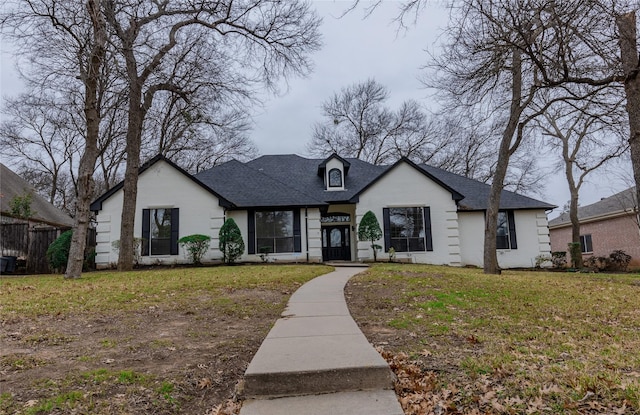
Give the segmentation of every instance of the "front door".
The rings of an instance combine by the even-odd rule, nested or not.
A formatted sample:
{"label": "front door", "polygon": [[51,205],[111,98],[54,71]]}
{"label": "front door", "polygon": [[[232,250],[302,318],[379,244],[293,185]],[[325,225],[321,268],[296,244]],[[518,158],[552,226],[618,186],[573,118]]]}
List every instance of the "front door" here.
{"label": "front door", "polygon": [[323,257],[324,261],[340,260],[351,261],[350,236],[350,225],[335,225],[335,226],[322,227],[322,235]]}

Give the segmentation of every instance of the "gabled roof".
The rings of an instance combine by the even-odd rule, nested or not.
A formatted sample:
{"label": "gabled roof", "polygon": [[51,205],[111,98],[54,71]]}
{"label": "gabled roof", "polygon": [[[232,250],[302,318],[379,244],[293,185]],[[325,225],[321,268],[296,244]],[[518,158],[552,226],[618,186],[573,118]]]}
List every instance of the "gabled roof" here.
{"label": "gabled roof", "polygon": [[452,188],[447,184],[438,178],[416,164],[409,159],[405,157],[403,157],[395,163],[387,168],[384,172],[372,180],[355,195],[351,200],[356,203],[358,196],[398,166],[403,163],[405,163],[409,165],[425,176],[432,180],[451,193],[453,200],[458,201],[464,198],[464,196]]}
{"label": "gabled roof", "polygon": [[[457,203],[460,210],[474,211],[487,209],[491,187],[490,185],[449,172],[442,169],[423,164],[419,167],[449,186],[456,191],[465,197]],[[509,191],[503,190],[501,194],[500,205],[500,209],[510,210],[527,209],[543,209],[548,210],[556,208],[557,206]]]}
{"label": "gabled roof", "polygon": [[294,155],[265,155],[249,162],[246,165],[275,179],[289,187],[314,199],[327,203],[350,203],[351,198],[358,193],[373,179],[386,170],[387,166],[376,166],[358,159],[352,158],[343,159],[350,163],[350,171],[344,182],[345,190],[326,192],[323,178],[317,175],[317,166],[324,160],[318,159],[309,159]]}
{"label": "gabled roof", "polygon": [[37,193],[32,185],[0,162],[0,211],[4,214],[10,216],[10,201],[16,196],[21,196],[28,192],[32,194],[31,210],[36,213],[29,219],[50,225],[62,227],[72,227],[74,223],[73,219],[68,215],[50,203]]}
{"label": "gabled roof", "polygon": [[[159,154],[154,157],[143,164],[139,169],[139,176],[159,161],[163,161],[165,162],[181,173],[186,177],[204,189],[218,198],[220,206],[230,207],[232,204],[210,187],[200,181],[195,177],[161,154]],[[90,210],[95,212],[102,209],[102,203],[118,191],[124,187],[124,181],[121,181],[103,194],[90,205]]]}
{"label": "gabled roof", "polygon": [[326,166],[329,161],[333,159],[336,159],[342,163],[344,168],[344,173],[346,177],[347,174],[351,164],[345,159],[341,157],[338,154],[334,153],[328,157],[321,162],[318,166],[318,175],[323,175],[324,171],[326,170]]}
{"label": "gabled roof", "polygon": [[[635,187],[632,187],[606,198],[603,198],[599,201],[589,205],[583,206],[578,208],[578,218],[580,222],[584,221],[595,220],[610,216],[632,212],[636,209],[638,205],[635,200]],[[561,226],[570,224],[570,220],[568,212],[564,212],[559,216],[549,221],[549,226]]]}
{"label": "gabled roof", "polygon": [[[489,185],[432,167],[425,165],[418,165],[405,158],[390,166],[379,166],[354,158],[340,158],[334,154],[327,159],[310,159],[291,154],[289,155],[266,155],[245,163],[233,160],[204,171],[192,176],[164,157],[158,156],[148,162],[140,169],[141,173],[159,160],[165,161],[220,199],[221,206],[233,209],[292,207],[323,207],[329,204],[356,203],[360,194],[402,163],[406,163],[426,177],[449,191],[461,210],[486,210],[490,189]],[[350,170],[348,177],[345,177],[345,190],[329,191],[325,189],[324,178],[317,175],[318,167],[333,157],[337,157],[344,163],[348,163]],[[503,191],[500,209],[551,209],[555,206],[508,191]],[[122,182],[103,195],[92,204],[91,210],[100,210],[102,202],[122,187]]]}

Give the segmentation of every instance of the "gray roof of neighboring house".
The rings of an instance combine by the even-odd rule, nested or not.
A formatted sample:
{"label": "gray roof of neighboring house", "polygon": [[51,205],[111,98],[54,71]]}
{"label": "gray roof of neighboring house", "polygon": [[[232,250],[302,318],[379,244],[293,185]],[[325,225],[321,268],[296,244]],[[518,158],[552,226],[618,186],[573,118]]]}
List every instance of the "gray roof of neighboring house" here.
{"label": "gray roof of neighboring house", "polygon": [[32,185],[0,162],[0,211],[4,214],[10,215],[10,201],[16,196],[21,196],[27,193],[32,193],[32,197],[31,210],[35,213],[30,219],[36,221],[45,223],[50,225],[64,227],[72,227],[74,223],[73,219],[68,215],[50,203],[37,193]]}
{"label": "gray roof of neighboring house", "polygon": [[[231,208],[261,208],[295,206],[325,206],[331,203],[355,203],[361,193],[400,163],[405,162],[449,191],[461,210],[482,210],[486,209],[490,189],[489,185],[436,168],[425,165],[417,165],[407,159],[402,159],[392,166],[377,166],[355,158],[338,158],[350,164],[344,180],[346,190],[334,191],[326,191],[320,168],[329,159],[310,159],[291,154],[289,155],[266,155],[245,163],[233,160],[204,171],[192,176],[162,156],[156,156],[143,165],[141,172],[160,160],[167,161],[197,183],[207,189],[221,200],[221,205]],[[500,209],[554,209],[553,205],[507,191],[503,191]],[[121,183],[108,191],[91,204],[91,210],[96,211],[100,210],[104,201],[121,188]]]}
{"label": "gray roof of neighboring house", "polygon": [[[635,187],[632,187],[606,198],[603,198],[598,202],[578,208],[578,217],[581,221],[617,213],[632,210],[638,206],[635,200]],[[559,216],[549,221],[549,226],[558,226],[571,223],[568,212],[564,212]]]}

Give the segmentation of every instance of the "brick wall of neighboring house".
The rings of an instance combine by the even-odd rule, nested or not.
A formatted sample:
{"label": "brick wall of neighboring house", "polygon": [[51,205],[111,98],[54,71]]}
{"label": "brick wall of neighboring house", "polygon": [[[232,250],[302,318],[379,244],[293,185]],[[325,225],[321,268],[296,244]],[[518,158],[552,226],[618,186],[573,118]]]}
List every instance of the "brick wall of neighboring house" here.
{"label": "brick wall of neighboring house", "polygon": [[[622,250],[633,257],[631,265],[640,266],[640,229],[632,214],[583,224],[581,226],[581,235],[591,234],[592,238],[593,254],[585,254],[585,259],[592,255],[599,256],[608,256],[613,250]],[[571,239],[571,226],[555,229],[550,229],[551,251],[568,251],[567,245]]]}

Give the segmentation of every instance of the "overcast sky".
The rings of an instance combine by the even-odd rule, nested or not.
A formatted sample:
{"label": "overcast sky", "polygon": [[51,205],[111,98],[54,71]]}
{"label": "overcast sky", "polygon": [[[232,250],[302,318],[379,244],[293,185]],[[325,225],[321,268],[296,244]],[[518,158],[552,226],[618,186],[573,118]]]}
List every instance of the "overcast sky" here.
{"label": "overcast sky", "polygon": [[[437,106],[428,90],[423,89],[419,80],[420,68],[429,59],[425,50],[437,51],[440,31],[447,24],[448,12],[437,5],[442,2],[433,1],[429,7],[421,13],[417,22],[406,31],[398,32],[398,25],[391,21],[397,12],[397,1],[384,1],[373,14],[365,19],[363,10],[359,9],[339,18],[352,1],[314,1],[318,13],[325,19],[321,28],[323,36],[323,48],[313,56],[315,64],[313,73],[305,79],[291,79],[287,90],[283,85],[281,96],[268,98],[263,108],[257,108],[254,115],[255,127],[251,135],[261,154],[291,154],[306,155],[306,145],[310,139],[313,122],[321,120],[321,103],[345,86],[371,78],[388,87],[390,94],[389,104],[393,106],[407,99],[416,99],[424,105],[432,108]],[[587,205],[629,187],[618,178],[619,174],[611,172],[594,175],[581,194],[581,205]],[[21,83],[14,69],[13,59],[9,53],[10,45],[1,42],[0,91],[2,96],[15,95],[21,91]],[[536,197],[562,207],[570,196],[562,174],[550,174],[543,195]],[[549,216],[557,216],[557,211]]]}

